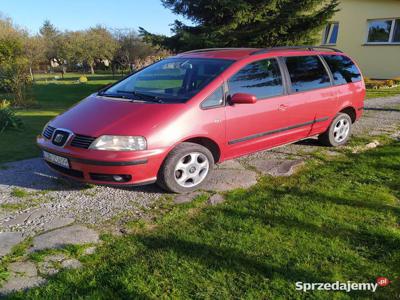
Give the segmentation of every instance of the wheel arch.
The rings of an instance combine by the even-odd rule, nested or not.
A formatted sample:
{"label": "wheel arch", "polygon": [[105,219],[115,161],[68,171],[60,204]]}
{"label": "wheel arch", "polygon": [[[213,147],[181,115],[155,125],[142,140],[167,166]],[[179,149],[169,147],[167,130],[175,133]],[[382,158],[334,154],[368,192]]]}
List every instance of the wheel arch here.
{"label": "wheel arch", "polygon": [[343,108],[338,112],[340,113],[344,113],[349,115],[352,121],[353,124],[355,122],[357,117],[357,113],[354,107],[350,106],[347,106]]}
{"label": "wheel arch", "polygon": [[191,136],[193,137],[188,137],[177,142],[172,146],[171,146],[165,154],[163,158],[159,168],[159,172],[167,159],[172,150],[176,148],[179,145],[186,142],[198,144],[205,147],[206,148],[210,151],[213,156],[214,160],[214,163],[218,163],[220,161],[221,157],[221,148],[219,144],[214,140],[208,137],[202,136]]}
{"label": "wheel arch", "polygon": [[214,160],[215,163],[219,162],[219,161],[221,157],[221,149],[217,142],[216,142],[212,139],[211,139],[207,137],[199,136],[197,137],[192,137],[184,140],[179,143],[189,142],[201,145],[206,148],[212,153]]}

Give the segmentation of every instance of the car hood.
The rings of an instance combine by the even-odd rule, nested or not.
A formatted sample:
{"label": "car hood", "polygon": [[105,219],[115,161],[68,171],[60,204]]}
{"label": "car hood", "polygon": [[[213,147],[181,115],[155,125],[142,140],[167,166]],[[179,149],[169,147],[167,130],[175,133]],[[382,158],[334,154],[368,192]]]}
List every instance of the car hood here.
{"label": "car hood", "polygon": [[185,104],[164,104],[145,102],[147,103],[137,102],[131,102],[119,99],[104,97],[95,95],[91,95],[74,106],[51,121],[51,126],[70,130],[76,134],[86,135],[96,137],[106,134],[109,135],[147,135],[155,130],[169,120],[174,120],[177,115],[184,109]]}

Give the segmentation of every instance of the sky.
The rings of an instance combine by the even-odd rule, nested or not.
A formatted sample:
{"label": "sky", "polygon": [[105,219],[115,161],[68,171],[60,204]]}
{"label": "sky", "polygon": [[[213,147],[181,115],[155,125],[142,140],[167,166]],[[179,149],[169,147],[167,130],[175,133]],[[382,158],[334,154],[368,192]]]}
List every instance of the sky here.
{"label": "sky", "polygon": [[85,29],[97,25],[103,25],[108,27],[121,29],[130,28],[136,29],[140,26],[153,33],[159,33],[169,35],[171,34],[169,25],[173,23],[175,19],[184,20],[180,17],[173,14],[170,10],[163,7],[160,0],[55,0],[0,0],[0,12],[3,16],[10,17],[14,23],[26,29],[33,34],[37,33],[44,20],[49,19],[59,30],[76,30]]}

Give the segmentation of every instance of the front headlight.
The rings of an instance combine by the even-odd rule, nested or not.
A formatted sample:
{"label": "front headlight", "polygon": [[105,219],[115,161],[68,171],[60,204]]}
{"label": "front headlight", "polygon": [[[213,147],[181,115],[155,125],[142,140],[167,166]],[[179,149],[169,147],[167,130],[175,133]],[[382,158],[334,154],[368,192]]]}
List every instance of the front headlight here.
{"label": "front headlight", "polygon": [[119,136],[103,135],[98,138],[91,144],[90,149],[100,150],[117,151],[130,151],[145,150],[147,147],[147,143],[145,138],[140,136]]}

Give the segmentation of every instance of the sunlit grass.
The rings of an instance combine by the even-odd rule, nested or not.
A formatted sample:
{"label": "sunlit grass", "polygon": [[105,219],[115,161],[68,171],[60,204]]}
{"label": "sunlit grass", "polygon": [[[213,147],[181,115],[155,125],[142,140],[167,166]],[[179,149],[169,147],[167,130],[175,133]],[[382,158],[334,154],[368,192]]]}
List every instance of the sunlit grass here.
{"label": "sunlit grass", "polygon": [[367,99],[376,98],[388,97],[400,95],[400,86],[396,86],[398,87],[390,88],[372,89],[367,89]]}
{"label": "sunlit grass", "polygon": [[[22,129],[18,130],[9,130],[0,134],[0,163],[30,158],[39,156],[40,152],[35,143],[36,136],[41,133],[44,126],[48,121],[67,109],[74,104],[92,93],[97,91],[106,85],[116,80],[110,75],[100,75],[88,76],[89,81],[83,84],[76,82],[81,74],[67,73],[64,79],[52,80],[58,74],[50,74],[36,75],[36,82],[33,86],[33,95],[37,102],[34,108],[29,109],[17,110],[17,114],[22,120],[24,125]],[[44,79],[48,79],[47,83]]]}
{"label": "sunlit grass", "polygon": [[[177,206],[162,203],[158,206],[164,212],[153,221],[141,222],[123,237],[103,236],[103,243],[94,256],[85,260],[85,267],[79,270],[65,271],[54,277],[46,285],[11,297],[18,299],[55,299],[60,298],[77,299],[159,299],[163,298],[180,299],[362,299],[395,299],[400,290],[400,255],[398,249],[400,242],[400,209],[399,205],[400,189],[400,144],[396,142],[358,155],[349,153],[335,159],[329,158],[329,163],[322,157],[310,163],[297,175],[281,178],[263,177],[257,185],[247,190],[238,190],[227,193],[225,203],[212,207],[205,205],[205,197],[199,197],[192,203]],[[321,291],[304,293],[295,290],[295,282],[356,282],[373,283],[379,275],[394,281],[387,287],[378,287],[377,293],[355,291],[350,293]]]}

